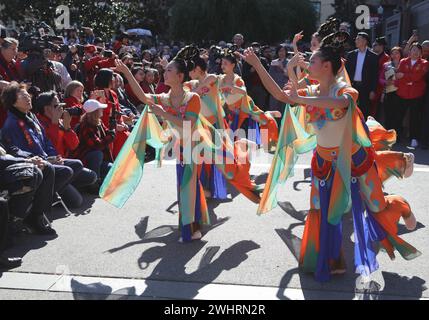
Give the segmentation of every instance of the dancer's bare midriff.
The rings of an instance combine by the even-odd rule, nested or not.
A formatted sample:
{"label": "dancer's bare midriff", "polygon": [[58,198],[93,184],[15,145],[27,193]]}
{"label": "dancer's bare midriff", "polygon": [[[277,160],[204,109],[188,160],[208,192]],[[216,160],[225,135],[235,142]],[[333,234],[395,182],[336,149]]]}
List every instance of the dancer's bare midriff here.
{"label": "dancer's bare midriff", "polygon": [[317,138],[317,142],[319,146],[326,148],[334,148],[339,147],[343,139],[344,132],[347,122],[347,118],[345,117],[339,120],[331,121],[327,121],[322,129],[318,129],[316,125],[313,126]]}

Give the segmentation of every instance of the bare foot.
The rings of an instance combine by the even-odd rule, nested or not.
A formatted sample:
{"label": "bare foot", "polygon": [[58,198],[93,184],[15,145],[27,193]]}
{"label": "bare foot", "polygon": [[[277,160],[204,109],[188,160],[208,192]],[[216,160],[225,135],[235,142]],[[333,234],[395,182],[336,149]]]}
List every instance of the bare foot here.
{"label": "bare foot", "polygon": [[332,270],[331,273],[331,275],[344,275],[346,273],[346,269],[335,269],[337,270]]}
{"label": "bare foot", "polygon": [[414,167],[415,157],[413,153],[408,153],[403,155],[406,157],[406,166],[404,174],[404,178],[408,178],[411,177],[414,171]]}
{"label": "bare foot", "polygon": [[[195,232],[192,236],[191,240],[194,241],[200,240],[202,239],[202,235],[201,231],[196,231],[198,232]],[[183,239],[181,236],[178,241],[180,243],[184,243]]]}
{"label": "bare foot", "polygon": [[202,239],[202,235],[201,231],[197,231],[193,234],[192,239],[193,240],[200,240]]}
{"label": "bare foot", "polygon": [[407,230],[412,231],[414,231],[417,227],[417,221],[415,216],[412,212],[408,218],[403,218],[404,221],[406,226]]}

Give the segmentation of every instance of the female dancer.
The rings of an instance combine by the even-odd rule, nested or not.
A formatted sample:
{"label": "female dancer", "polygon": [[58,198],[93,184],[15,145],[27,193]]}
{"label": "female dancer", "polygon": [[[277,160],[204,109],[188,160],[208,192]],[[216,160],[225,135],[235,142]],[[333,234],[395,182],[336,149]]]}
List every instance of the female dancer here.
{"label": "female dancer", "polygon": [[[358,107],[357,110],[363,123],[364,128],[367,132],[375,150],[375,154],[378,172],[383,183],[392,176],[394,176],[400,179],[407,178],[412,175],[415,156],[411,153],[406,153],[391,151],[392,146],[396,143],[396,132],[393,130],[387,130],[373,118],[371,117],[366,121]],[[298,52],[288,65],[289,73],[291,76],[291,82],[298,83],[297,88],[305,88],[309,85],[317,85],[318,81],[308,76],[308,71],[309,65],[305,62],[303,57]],[[320,48],[320,36],[325,37],[332,33],[332,30],[337,30],[340,25],[338,20],[331,18],[321,26],[317,33],[312,36],[312,51],[315,52]],[[340,81],[344,81],[350,86],[352,85],[344,65],[344,60],[336,78]],[[294,73],[294,68],[300,66],[304,67],[305,72],[304,77],[299,81],[298,75]],[[306,114],[306,110],[301,110],[296,114],[308,119],[310,116]],[[302,38],[302,34],[297,34],[294,39],[294,43]],[[291,88],[290,84],[287,84],[286,90]],[[306,130],[312,131],[307,125]]]}
{"label": "female dancer", "polygon": [[[372,144],[364,127],[356,106],[357,91],[344,82],[339,81],[337,77],[342,65],[341,49],[347,39],[346,34],[334,31],[331,35],[323,39],[321,48],[313,54],[310,60],[309,73],[310,78],[318,81],[318,86],[310,86],[306,89],[298,91],[295,84],[290,90],[282,91],[265,70],[252,49],[246,50],[243,58],[255,68],[268,91],[278,99],[288,104],[305,106],[307,110],[307,121],[313,124],[317,144],[312,163],[311,209],[307,218],[300,255],[300,265],[304,271],[315,273],[317,281],[328,281],[332,274],[341,274],[345,272],[345,262],[342,250],[342,218],[351,206],[354,220],[355,246],[355,265],[357,272],[363,275],[369,275],[378,269],[374,242],[379,241],[393,260],[396,248],[405,259],[410,260],[420,255],[416,249],[398,237],[397,223],[402,216],[408,229],[415,230],[416,220],[408,204],[403,198],[395,196],[384,197],[381,180],[378,175]],[[276,189],[266,185],[258,213],[265,213],[274,206],[272,193]],[[276,173],[277,168],[273,165],[268,180],[275,184],[272,178]],[[288,149],[279,149],[277,156],[282,157],[281,153]],[[280,159],[276,158],[274,163]]]}
{"label": "female dancer", "polygon": [[[225,120],[225,113],[222,107],[222,100],[219,89],[220,77],[207,72],[207,62],[200,55],[200,50],[196,47],[192,46],[188,46],[188,56],[187,60],[188,64],[192,66],[190,73],[191,81],[185,83],[185,89],[197,93],[201,99],[201,116],[207,120],[221,135],[229,141],[226,145],[232,147],[231,153],[233,153],[236,159],[242,160],[226,166],[228,171],[234,173],[232,178],[226,179],[224,173],[216,167],[216,164],[206,165],[202,172],[202,179],[203,183],[206,187],[206,196],[215,199],[227,199],[227,187],[226,182],[230,183],[241,193],[255,203],[259,203],[260,199],[259,195],[260,189],[250,177],[250,163],[248,159],[247,150],[249,141],[245,139],[238,140],[234,145],[228,131],[221,131],[228,129],[229,125]],[[272,134],[278,135],[276,127],[273,134],[271,129]],[[267,123],[271,124],[271,120]],[[214,141],[216,137],[212,137]]]}
{"label": "female dancer", "polygon": [[203,224],[209,224],[209,219],[206,201],[201,183],[200,184],[199,174],[201,165],[189,159],[184,151],[192,137],[183,137],[185,124],[190,124],[194,133],[201,109],[201,101],[198,95],[194,93],[185,91],[183,84],[187,80],[189,72],[187,63],[182,59],[179,51],[179,55],[167,65],[164,76],[165,82],[171,89],[168,94],[153,95],[145,94],[127,66],[117,60],[117,70],[124,75],[128,81],[136,97],[143,103],[150,106],[151,111],[157,116],[161,118],[167,123],[168,127],[180,133],[180,151],[178,156],[180,163],[176,165],[177,173],[178,196],[179,204],[179,225],[181,232],[181,242],[189,242],[193,240],[198,240],[202,238],[201,228]]}
{"label": "female dancer", "polygon": [[269,140],[275,143],[277,139],[278,128],[274,117],[281,117],[280,112],[276,111],[265,113],[256,106],[251,98],[248,96],[245,84],[241,77],[234,73],[235,66],[237,65],[237,57],[233,50],[227,49],[223,51],[222,60],[222,70],[224,74],[220,78],[220,88],[226,105],[229,112],[229,127],[235,132],[240,129],[247,129],[248,139],[254,142],[258,145],[261,145],[260,124],[262,129],[268,129]]}
{"label": "female dancer", "polygon": [[[200,55],[200,51],[197,47],[191,46],[188,48],[192,51],[189,57],[189,61],[193,67],[189,74],[192,80],[185,83],[185,90],[189,90],[199,95],[201,99],[201,115],[206,118],[209,123],[215,127],[213,128],[225,130],[225,121],[224,123],[225,114],[222,105],[219,87],[219,81],[217,75],[209,75],[207,71],[207,63]],[[221,171],[216,168],[215,164],[204,165],[201,177],[205,190],[206,197],[221,200],[227,199],[227,185],[226,180]]]}

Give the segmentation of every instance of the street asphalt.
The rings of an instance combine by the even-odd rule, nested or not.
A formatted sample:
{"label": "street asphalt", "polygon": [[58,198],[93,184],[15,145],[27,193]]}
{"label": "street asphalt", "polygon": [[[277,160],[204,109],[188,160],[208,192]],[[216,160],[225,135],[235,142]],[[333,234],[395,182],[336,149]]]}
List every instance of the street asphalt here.
{"label": "street asphalt", "polygon": [[[67,217],[62,208],[55,208],[51,217],[59,238],[52,240],[37,236],[27,236],[19,238],[15,247],[5,253],[11,256],[22,256],[24,262],[20,268],[0,274],[0,299],[106,299],[113,297],[136,299],[162,298],[167,299],[217,299],[222,288],[236,288],[228,298],[258,298],[258,292],[265,292],[267,299],[362,299],[369,291],[369,299],[428,299],[427,283],[429,279],[428,257],[429,239],[428,189],[429,179],[429,151],[416,150],[416,171],[411,178],[404,180],[393,179],[387,182],[385,192],[403,195],[409,202],[419,222],[416,231],[408,232],[402,224],[399,229],[402,237],[420,250],[423,255],[412,261],[406,261],[398,255],[394,262],[381,250],[378,256],[380,268],[365,292],[353,267],[353,246],[352,223],[350,215],[345,218],[344,237],[348,268],[347,275],[332,278],[331,282],[322,284],[315,281],[312,275],[304,274],[298,270],[297,256],[304,227],[305,214],[309,206],[309,171],[310,155],[301,156],[295,175],[279,192],[279,207],[265,216],[256,216],[257,206],[231,189],[233,201],[209,202],[212,226],[204,229],[203,241],[186,244],[178,243],[175,166],[168,164],[159,169],[153,164],[146,165],[143,179],[138,189],[123,209],[117,209],[102,200],[86,197],[85,206]],[[269,168],[269,161],[256,158],[251,173],[258,177],[256,181],[263,183]],[[127,290],[122,290],[119,280],[125,281]],[[133,281],[142,285],[133,289]],[[69,282],[60,284],[61,278]]]}

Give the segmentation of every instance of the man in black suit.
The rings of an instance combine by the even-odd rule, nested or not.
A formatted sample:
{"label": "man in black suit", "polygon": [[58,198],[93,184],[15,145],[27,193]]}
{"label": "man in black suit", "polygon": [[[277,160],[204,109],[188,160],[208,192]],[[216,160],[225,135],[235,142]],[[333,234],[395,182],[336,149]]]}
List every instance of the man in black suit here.
{"label": "man in black suit", "polygon": [[355,42],[357,49],[348,53],[347,57],[346,68],[352,82],[353,87],[359,92],[359,97],[358,104],[366,119],[370,114],[370,101],[375,99],[379,73],[378,62],[378,56],[368,48],[370,41],[368,34],[364,32],[359,32],[356,38]]}

